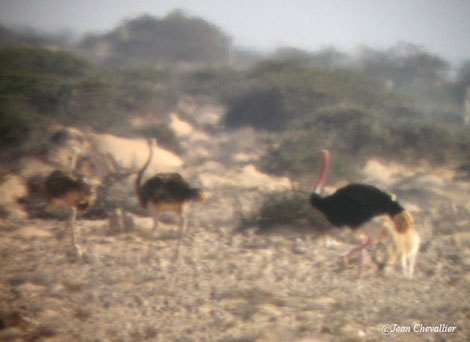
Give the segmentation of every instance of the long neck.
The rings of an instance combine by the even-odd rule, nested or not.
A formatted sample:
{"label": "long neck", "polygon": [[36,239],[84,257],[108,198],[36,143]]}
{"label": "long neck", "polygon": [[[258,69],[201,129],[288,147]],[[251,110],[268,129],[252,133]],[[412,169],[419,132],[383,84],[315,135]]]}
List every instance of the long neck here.
{"label": "long neck", "polygon": [[71,173],[75,172],[77,167],[78,152],[79,152],[77,147],[75,146],[74,145],[71,149],[70,158],[68,167],[68,171]]}
{"label": "long neck", "polygon": [[154,143],[150,141],[149,144],[149,155],[146,162],[138,173],[135,182],[135,188],[138,195],[141,185],[143,175],[148,167],[153,157],[153,155]]}
{"label": "long neck", "polygon": [[329,151],[325,150],[321,152],[322,162],[320,174],[320,175],[317,181],[314,189],[314,193],[316,194],[320,194],[326,180],[328,168],[330,163],[330,160]]}

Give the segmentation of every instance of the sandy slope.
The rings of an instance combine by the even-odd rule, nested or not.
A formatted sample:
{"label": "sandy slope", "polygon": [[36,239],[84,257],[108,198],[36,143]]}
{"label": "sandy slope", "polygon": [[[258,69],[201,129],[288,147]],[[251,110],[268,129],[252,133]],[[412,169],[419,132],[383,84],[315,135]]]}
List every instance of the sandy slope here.
{"label": "sandy slope", "polygon": [[[449,172],[420,169],[411,170],[399,165],[387,165],[372,160],[364,172],[367,180],[396,193],[417,218],[417,228],[423,239],[414,280],[407,280],[397,270],[386,278],[378,274],[373,262],[369,265],[361,282],[354,281],[356,269],[352,266],[341,273],[337,265],[338,258],[352,247],[349,232],[335,232],[334,238],[319,237],[314,234],[295,233],[295,227],[289,227],[291,234],[256,235],[251,232],[233,234],[241,214],[257,206],[265,191],[291,188],[290,181],[261,174],[249,158],[242,161],[232,157],[241,153],[252,157],[257,151],[247,131],[211,136],[210,143],[192,135],[206,133],[177,117],[175,126],[182,127],[181,139],[200,154],[188,154],[180,168],[194,183],[205,187],[211,195],[206,205],[194,204],[191,213],[191,228],[178,263],[172,263],[174,219],[168,217],[154,241],[149,233],[152,221],[135,215],[136,228],[128,233],[114,233],[106,220],[78,220],[79,240],[86,254],[83,260],[67,257],[68,239],[60,221],[18,218],[0,223],[0,316],[0,341],[218,341],[222,342],[283,341],[309,342],[322,341],[462,341],[470,339],[470,232],[470,185],[463,181],[457,183]],[[395,333],[385,336],[382,331],[384,324],[412,327],[421,323],[425,326],[444,324],[457,327],[454,333]],[[145,262],[149,241],[153,249],[152,260]],[[132,188],[125,195],[134,202]]]}

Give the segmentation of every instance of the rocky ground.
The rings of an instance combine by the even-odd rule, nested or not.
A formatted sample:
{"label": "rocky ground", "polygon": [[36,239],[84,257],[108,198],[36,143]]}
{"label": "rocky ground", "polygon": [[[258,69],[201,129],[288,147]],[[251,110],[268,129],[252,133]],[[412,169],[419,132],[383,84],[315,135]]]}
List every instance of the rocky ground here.
{"label": "rocky ground", "polygon": [[[291,182],[284,178],[273,178],[258,172],[253,162],[262,148],[254,143],[253,132],[249,130],[216,135],[216,112],[199,118],[202,129],[182,119],[174,119],[173,125],[183,143],[194,151],[185,156],[183,172],[208,191],[209,199],[205,204],[193,204],[190,216],[190,232],[186,235],[178,261],[171,260],[176,245],[175,219],[166,217],[155,239],[150,233],[152,220],[133,213],[134,226],[126,232],[118,232],[108,220],[79,219],[76,223],[84,256],[78,259],[70,255],[69,234],[63,230],[63,221],[14,216],[0,222],[0,341],[217,341],[221,342],[302,341],[464,341],[470,339],[470,184],[450,170],[431,170],[424,167],[409,168],[371,161],[364,171],[365,180],[395,192],[416,218],[416,227],[422,241],[414,277],[411,281],[402,276],[399,267],[386,277],[378,272],[375,264],[370,260],[361,281],[355,280],[356,269],[354,264],[344,270],[338,269],[338,258],[354,246],[350,232],[335,230],[325,236],[288,226],[269,234],[260,235],[249,229],[241,233],[235,232],[241,216],[256,207],[267,192],[291,188]],[[446,325],[455,332],[396,332],[384,334],[383,329],[386,324],[397,330]],[[131,202],[135,200],[130,189],[127,194]],[[147,261],[149,245],[153,252]],[[209,136],[209,125],[214,126]]]}

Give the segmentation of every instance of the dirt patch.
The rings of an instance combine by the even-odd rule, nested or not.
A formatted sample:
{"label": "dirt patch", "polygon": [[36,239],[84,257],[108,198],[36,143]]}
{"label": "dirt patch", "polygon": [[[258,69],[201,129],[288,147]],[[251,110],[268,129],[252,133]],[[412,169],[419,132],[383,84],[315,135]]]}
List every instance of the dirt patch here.
{"label": "dirt patch", "polygon": [[[238,234],[234,231],[243,215],[257,209],[270,191],[291,189],[290,179],[262,174],[253,162],[265,147],[255,144],[251,130],[213,133],[210,142],[190,137],[209,133],[195,123],[192,128],[181,135],[182,142],[191,146],[197,155],[187,153],[183,160],[160,150],[148,175],[173,168],[182,170],[193,185],[202,187],[212,193],[205,204],[193,204],[188,216],[189,228],[183,240],[178,263],[172,260],[177,241],[177,217],[163,215],[158,230],[152,231],[153,222],[146,212],[132,211],[133,227],[126,230],[114,229],[110,220],[76,220],[77,237],[84,254],[80,259],[70,257],[69,233],[60,221],[19,218],[0,224],[0,340],[23,341],[210,341],[225,342],[390,341],[464,341],[470,339],[470,285],[470,255],[468,231],[470,222],[469,194],[470,184],[451,182],[450,172],[441,174],[423,169],[408,169],[403,166],[369,162],[365,181],[397,194],[399,200],[413,213],[422,242],[413,279],[409,280],[402,275],[399,265],[387,276],[382,275],[372,260],[367,261],[362,281],[355,280],[357,259],[342,271],[338,266],[339,258],[357,245],[349,230],[334,229],[321,235],[301,222],[297,226],[287,225],[269,234],[255,234],[253,228]],[[145,141],[103,135],[93,138],[100,156],[108,153],[124,167],[142,166],[149,152]],[[107,197],[117,208],[138,207],[131,182],[125,181],[109,191]],[[383,327],[387,324],[403,327],[447,325],[456,327],[456,332],[419,332],[383,334]],[[371,247],[372,255],[381,256],[384,247],[379,244]]]}
{"label": "dirt patch", "polygon": [[[382,327],[386,324],[408,326],[416,324],[435,325],[441,323],[458,326],[456,333],[409,333],[405,338],[412,341],[431,340],[463,341],[469,337],[468,318],[470,307],[468,302],[469,254],[452,244],[453,239],[439,238],[426,242],[419,256],[415,279],[406,281],[398,269],[386,279],[378,274],[373,262],[366,265],[364,280],[354,281],[356,270],[354,265],[339,273],[337,265],[338,257],[354,246],[339,240],[328,244],[312,235],[299,240],[278,236],[234,235],[221,228],[211,231],[194,224],[192,233],[186,237],[177,265],[171,259],[177,240],[164,238],[166,231],[176,229],[174,225],[163,225],[152,243],[153,253],[150,262],[145,262],[150,240],[135,239],[137,232],[106,236],[102,224],[79,220],[79,240],[87,254],[83,261],[67,259],[67,247],[54,236],[42,235],[40,248],[30,239],[26,240],[16,232],[3,232],[0,243],[3,249],[0,283],[2,308],[7,308],[5,314],[17,311],[23,323],[0,330],[0,337],[16,336],[18,340],[30,338],[42,329],[48,328],[50,340],[93,341],[97,340],[136,341],[333,341],[356,340],[383,341]],[[47,228],[50,223],[32,220],[29,225]],[[386,337],[392,341],[403,341],[403,335],[397,333]],[[151,229],[143,221],[141,229]],[[464,243],[466,237],[455,236]]]}

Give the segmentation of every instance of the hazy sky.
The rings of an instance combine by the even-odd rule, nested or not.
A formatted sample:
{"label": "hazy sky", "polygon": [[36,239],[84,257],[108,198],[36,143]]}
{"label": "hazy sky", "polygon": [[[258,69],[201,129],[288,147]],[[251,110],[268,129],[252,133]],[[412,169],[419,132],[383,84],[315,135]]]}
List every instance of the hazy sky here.
{"label": "hazy sky", "polygon": [[405,41],[417,44],[449,60],[456,61],[470,58],[470,0],[144,0],[140,1],[114,0],[0,0],[0,22],[9,26],[14,25],[28,26],[49,31],[68,29],[78,33],[109,31],[123,20],[146,14],[162,17],[174,9],[180,9],[189,15],[199,16],[218,26],[233,39],[235,46],[252,47],[265,50],[288,46],[309,50],[316,50],[329,45],[350,52],[356,47],[364,45],[379,48],[386,48],[400,41]]}

